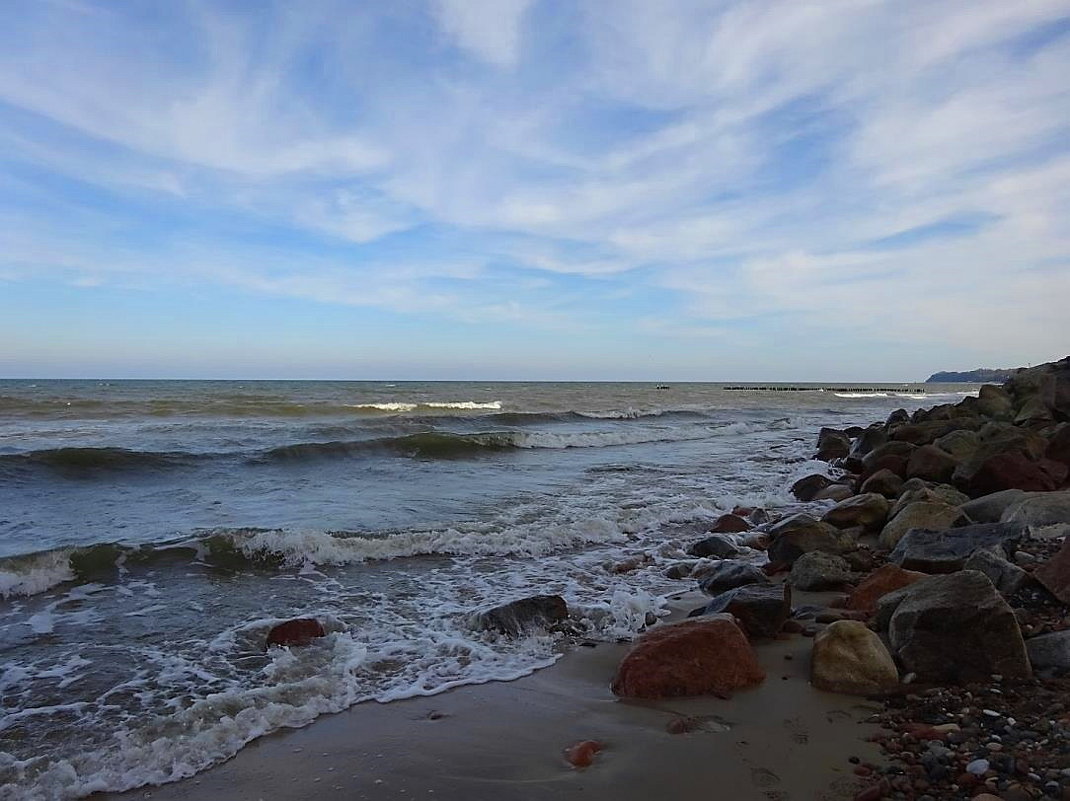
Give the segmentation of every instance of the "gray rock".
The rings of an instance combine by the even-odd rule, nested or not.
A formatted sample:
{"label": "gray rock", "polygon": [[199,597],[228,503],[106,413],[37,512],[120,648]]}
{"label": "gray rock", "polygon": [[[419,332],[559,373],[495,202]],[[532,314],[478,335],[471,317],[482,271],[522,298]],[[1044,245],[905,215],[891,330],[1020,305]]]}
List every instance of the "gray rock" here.
{"label": "gray rock", "polygon": [[713,535],[690,545],[686,551],[691,556],[722,559],[738,557],[743,553],[729,538],[722,535]]}
{"label": "gray rock", "polygon": [[1002,420],[1011,420],[1014,415],[1014,408],[1010,395],[1001,387],[987,383],[981,387],[978,397],[978,410],[984,415],[991,418]]}
{"label": "gray rock", "polygon": [[933,530],[918,528],[909,530],[902,538],[889,556],[890,561],[907,569],[930,573],[948,573],[963,569],[968,558],[977,551],[997,546],[1008,556],[1013,554],[1026,532],[1025,527],[1017,524],[980,524],[942,530]]}
{"label": "gray rock", "polygon": [[813,551],[801,555],[792,566],[788,580],[793,588],[805,591],[819,591],[835,589],[852,580],[853,575],[847,562],[841,556],[821,551]]}
{"label": "gray rock", "polygon": [[791,591],[788,585],[769,583],[752,584],[731,589],[714,597],[706,606],[692,612],[689,617],[728,612],[737,618],[745,632],[752,638],[774,638],[791,613]]}
{"label": "gray rock", "polygon": [[532,628],[545,628],[568,618],[568,609],[563,597],[557,595],[538,595],[517,600],[476,614],[473,621],[477,628],[496,631],[514,637],[519,636]]}
{"label": "gray rock", "polygon": [[952,575],[926,577],[907,588],[889,621],[889,638],[892,651],[906,670],[914,673],[922,681],[949,682],[988,681],[993,673],[1009,678],[1029,678],[1031,668],[1018,622],[1013,612],[986,576],[978,571],[961,571]]}
{"label": "gray rock", "polygon": [[892,549],[896,547],[904,535],[911,529],[924,528],[931,530],[946,529],[965,519],[959,508],[942,503],[928,502],[916,502],[907,505],[891,518],[879,534],[879,543],[883,548]]}
{"label": "gray rock", "polygon": [[821,474],[811,474],[800,479],[794,482],[790,489],[791,493],[800,501],[807,502],[814,500],[815,495],[832,483],[831,479]]}
{"label": "gray rock", "polygon": [[1070,522],[1070,490],[1041,493],[1024,493],[1022,497],[1007,507],[1000,518],[1002,522],[1021,523],[1026,525],[1040,527]]}
{"label": "gray rock", "polygon": [[904,483],[899,497],[891,509],[889,517],[894,517],[906,506],[912,503],[921,502],[941,503],[953,506],[959,506],[969,501],[969,497],[951,486],[923,480],[919,478],[911,478]]}
{"label": "gray rock", "polygon": [[820,430],[818,439],[817,452],[813,458],[819,460],[828,462],[837,459],[845,458],[849,453],[851,446],[851,442],[848,436],[842,431],[826,427]]}
{"label": "gray rock", "polygon": [[1070,669],[1070,630],[1064,630],[1032,638],[1026,641],[1026,647],[1031,662],[1034,668],[1054,668],[1062,670]]}
{"label": "gray rock", "polygon": [[989,523],[1000,522],[1006,510],[1011,506],[1031,494],[1019,489],[1007,489],[970,500],[960,505],[963,512],[974,523]]}
{"label": "gray rock", "polygon": [[708,595],[717,595],[727,590],[749,584],[769,582],[768,578],[760,569],[750,562],[734,560],[724,560],[711,565],[699,582],[700,589]]}
{"label": "gray rock", "polygon": [[842,483],[832,483],[815,494],[814,500],[830,500],[836,502],[844,500],[854,495],[853,491],[849,485]]}
{"label": "gray rock", "polygon": [[857,547],[853,537],[831,525],[817,520],[807,514],[796,514],[782,520],[768,529],[770,541],[767,551],[770,562],[793,564],[802,554],[812,551],[824,551],[832,553],[843,553]]}
{"label": "gray rock", "polygon": [[1002,546],[998,545],[977,550],[966,560],[963,567],[967,570],[976,570],[985,574],[1002,595],[1009,596],[1017,592],[1030,576],[1027,572],[1006,558],[1006,552]]}
{"label": "gray rock", "polygon": [[933,444],[937,447],[959,460],[967,458],[973,454],[980,446],[981,442],[979,434],[975,431],[961,430],[955,430],[937,439]]}
{"label": "gray rock", "polygon": [[943,483],[949,481],[959,460],[935,445],[929,444],[917,448],[911,455],[908,461],[906,474],[907,478],[919,478],[926,480]]}
{"label": "gray rock", "polygon": [[902,478],[890,470],[882,469],[873,474],[863,482],[860,490],[864,493],[876,493],[890,499],[898,496],[902,490],[904,482]]}

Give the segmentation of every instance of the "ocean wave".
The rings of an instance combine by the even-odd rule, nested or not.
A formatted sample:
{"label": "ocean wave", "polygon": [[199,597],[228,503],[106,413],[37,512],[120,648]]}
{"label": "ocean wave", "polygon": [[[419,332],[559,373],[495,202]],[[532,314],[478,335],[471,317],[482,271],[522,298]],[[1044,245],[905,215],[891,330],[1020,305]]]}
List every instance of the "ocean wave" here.
{"label": "ocean wave", "polygon": [[171,452],[167,453],[139,451],[114,447],[69,447],[30,451],[22,453],[0,455],[0,469],[41,466],[65,473],[85,475],[101,471],[123,471],[165,468],[186,464],[196,457],[192,454]]}
{"label": "ocean wave", "polygon": [[481,402],[471,401],[463,401],[441,402],[424,401],[420,402],[389,402],[354,404],[347,404],[348,408],[362,410],[399,413],[404,413],[423,410],[499,410],[503,407],[500,401]]}

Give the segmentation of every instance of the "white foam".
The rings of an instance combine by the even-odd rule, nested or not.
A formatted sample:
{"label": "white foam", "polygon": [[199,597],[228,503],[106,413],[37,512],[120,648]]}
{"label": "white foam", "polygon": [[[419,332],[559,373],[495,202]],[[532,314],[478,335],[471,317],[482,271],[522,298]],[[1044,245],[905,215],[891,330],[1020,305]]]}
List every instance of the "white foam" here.
{"label": "white foam", "polygon": [[467,401],[457,401],[455,402],[393,402],[349,404],[349,408],[362,409],[372,409],[380,411],[404,413],[414,411],[421,408],[432,409],[481,410],[500,410],[502,406],[500,401],[485,402]]}
{"label": "white foam", "polygon": [[32,555],[19,559],[6,559],[6,569],[0,569],[0,597],[27,596],[43,592],[57,585],[75,578],[69,559],[70,552],[67,548]]}
{"label": "white foam", "polygon": [[500,401],[483,402],[465,401],[460,402],[428,402],[423,405],[429,408],[442,409],[481,410],[499,410],[503,407]]}

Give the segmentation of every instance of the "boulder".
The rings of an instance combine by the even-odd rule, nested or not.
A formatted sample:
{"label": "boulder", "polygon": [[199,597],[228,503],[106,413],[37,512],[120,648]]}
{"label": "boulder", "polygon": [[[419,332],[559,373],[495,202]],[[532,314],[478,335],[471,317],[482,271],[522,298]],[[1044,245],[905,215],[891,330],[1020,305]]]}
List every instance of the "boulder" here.
{"label": "boulder", "polygon": [[889,513],[889,518],[895,517],[903,508],[912,503],[923,502],[941,503],[953,506],[960,506],[970,500],[968,496],[949,485],[930,482],[917,478],[911,478],[903,484],[902,492]]}
{"label": "boulder", "polygon": [[886,564],[872,573],[864,580],[849,594],[845,604],[846,609],[866,612],[872,614],[876,611],[879,599],[891,592],[906,587],[923,578],[926,574],[914,571],[906,570],[894,564]]}
{"label": "boulder", "polygon": [[769,580],[765,573],[751,562],[736,560],[723,560],[703,569],[702,576],[699,585],[702,591],[710,595],[717,595],[727,590],[748,584],[763,583]]}
{"label": "boulder", "polygon": [[821,551],[811,551],[800,556],[792,566],[788,580],[792,587],[805,591],[819,591],[837,589],[852,580],[853,575],[847,562],[841,556]]}
{"label": "boulder", "polygon": [[1001,548],[1005,554],[1012,554],[1026,533],[1024,526],[1017,524],[998,523],[994,524],[978,524],[943,530],[911,529],[903,536],[889,556],[889,561],[907,569],[930,573],[948,573],[961,570],[969,557],[977,551],[995,546]]}
{"label": "boulder", "polygon": [[1070,490],[1028,495],[1024,494],[1006,508],[1000,518],[1003,522],[1019,523],[1030,526],[1042,527],[1065,523],[1070,523]]}
{"label": "boulder", "polygon": [[908,531],[915,528],[924,528],[932,530],[946,529],[965,519],[959,508],[942,503],[916,502],[903,507],[883,528],[879,536],[879,544],[885,549],[893,549]]}
{"label": "boulder", "polygon": [[880,424],[873,424],[861,432],[853,442],[848,456],[848,460],[856,460],[860,463],[865,456],[887,441],[887,434],[884,426]]}
{"label": "boulder", "polygon": [[770,561],[791,565],[804,553],[818,550],[833,553],[842,553],[855,548],[855,542],[851,536],[827,523],[821,522],[806,514],[797,514],[788,517],[769,528],[770,543],[766,552]]}
{"label": "boulder", "polygon": [[1034,570],[1033,577],[1064,604],[1070,604],[1070,538],[1065,538],[1059,551],[1043,564]]}
{"label": "boulder", "polygon": [[916,673],[921,681],[946,682],[989,681],[992,674],[999,674],[1012,680],[1031,677],[1031,668],[1018,622],[1012,610],[985,575],[976,571],[961,571],[949,575],[927,577],[900,591],[904,593],[889,621],[889,637],[892,651],[906,670]]}
{"label": "boulder", "polygon": [[722,559],[732,558],[740,556],[742,552],[730,539],[721,535],[713,535],[697,542],[688,547],[687,554],[698,557]]}
{"label": "boulder", "polygon": [[517,637],[534,628],[545,628],[567,619],[568,609],[565,601],[560,595],[538,595],[516,600],[476,614],[473,621],[477,628],[499,632],[508,636]]}
{"label": "boulder", "polygon": [[823,521],[841,529],[859,527],[868,530],[879,530],[883,525],[887,517],[890,505],[888,501],[883,495],[876,493],[868,493],[850,497],[840,502],[824,514]]}
{"label": "boulder", "polygon": [[789,490],[799,501],[806,502],[812,501],[817,493],[832,483],[832,479],[820,474],[811,474],[800,479],[794,482]]}
{"label": "boulder", "polygon": [[311,643],[314,639],[324,637],[326,633],[324,627],[318,620],[311,618],[302,618],[298,619],[292,619],[276,625],[269,630],[266,640],[266,646],[305,646]]}
{"label": "boulder", "polygon": [[817,445],[818,449],[813,458],[817,460],[828,462],[846,457],[850,451],[851,443],[849,437],[842,431],[825,427],[820,430]]}
{"label": "boulder", "polygon": [[973,455],[981,446],[980,436],[976,431],[964,430],[957,430],[948,433],[934,441],[933,445],[956,459],[960,461]]}
{"label": "boulder", "polygon": [[729,590],[715,597],[704,607],[692,612],[690,617],[726,612],[734,616],[750,638],[774,638],[791,614],[791,590],[788,584],[763,583],[748,585]]}
{"label": "boulder", "polygon": [[959,460],[935,445],[930,444],[918,448],[911,454],[907,464],[906,478],[918,478],[939,483],[950,481]]}
{"label": "boulder", "polygon": [[986,422],[980,418],[958,418],[956,419],[930,419],[923,422],[910,423],[893,427],[889,432],[889,437],[891,441],[908,443],[919,446],[933,443],[937,439],[955,430],[972,430],[980,428]]}
{"label": "boulder", "polygon": [[734,513],[721,515],[709,530],[714,533],[735,533],[748,531],[752,526],[744,517]]}
{"label": "boulder", "polygon": [[611,690],[620,697],[657,698],[713,694],[722,695],[761,683],[765,675],[746,636],[727,614],[710,619],[692,620],[656,627],[643,634],[620,664]]}
{"label": "boulder", "polygon": [[1070,629],[1030,638],[1026,643],[1026,647],[1033,668],[1049,669],[1070,670]]}
{"label": "boulder", "polygon": [[902,478],[890,470],[882,469],[873,474],[863,482],[860,488],[862,493],[876,493],[890,499],[898,496],[902,489],[904,483]]}
{"label": "boulder", "polygon": [[[862,458],[862,473],[867,477],[881,469],[890,469],[898,475],[902,475],[911,454],[916,447],[909,443],[889,441],[875,448]],[[904,469],[895,469],[901,465]]]}
{"label": "boulder", "polygon": [[833,623],[814,637],[811,661],[811,682],[813,686],[826,691],[854,695],[871,695],[883,693],[895,688],[899,681],[898,671],[890,654],[878,635],[859,621],[842,620]]}
{"label": "boulder", "polygon": [[986,495],[967,501],[961,505],[962,512],[972,521],[977,523],[1000,522],[1007,509],[1028,495],[1024,491],[1016,489],[1009,489]]}
{"label": "boulder", "polygon": [[1054,434],[1050,439],[1044,454],[1045,458],[1064,464],[1070,467],[1070,425],[1063,424]]}
{"label": "boulder", "polygon": [[1011,397],[1008,392],[999,386],[986,384],[981,387],[977,399],[977,406],[980,413],[987,417],[1000,420],[1011,420],[1014,416],[1014,409]]}
{"label": "boulder", "polygon": [[836,482],[829,485],[816,493],[814,497],[814,501],[828,500],[838,502],[847,499],[855,494],[848,484]]}
{"label": "boulder", "polygon": [[1012,595],[1019,590],[1029,577],[1023,569],[1009,561],[1006,557],[1006,552],[1000,544],[977,550],[966,559],[962,569],[975,570],[985,574],[1000,593],[1006,597]]}
{"label": "boulder", "polygon": [[1018,451],[1010,451],[995,454],[984,461],[963,485],[965,490],[972,498],[1007,489],[1017,489],[1044,492],[1057,489],[1067,477],[1067,468],[1064,464],[1043,458],[1035,460]]}

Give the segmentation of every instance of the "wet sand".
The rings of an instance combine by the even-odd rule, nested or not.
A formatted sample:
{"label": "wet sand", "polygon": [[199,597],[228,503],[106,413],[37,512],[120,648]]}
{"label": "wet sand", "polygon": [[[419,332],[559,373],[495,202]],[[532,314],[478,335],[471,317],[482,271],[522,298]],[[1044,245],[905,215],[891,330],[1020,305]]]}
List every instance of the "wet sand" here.
{"label": "wet sand", "polygon": [[[860,786],[848,757],[876,760],[879,750],[863,739],[876,728],[859,722],[880,708],[874,702],[817,691],[808,685],[810,639],[794,634],[787,640],[759,643],[756,651],[769,676],[763,684],[726,700],[708,697],[642,702],[617,700],[608,687],[627,645],[602,644],[569,652],[553,666],[516,681],[457,688],[440,695],[385,704],[366,703],[321,719],[303,729],[282,731],[252,743],[231,760],[190,779],[159,787],[146,787],[111,798],[196,799],[256,800],[326,798],[363,799],[498,799],[505,801],[610,798],[621,801],[693,797],[745,801],[837,801],[851,798]],[[562,757],[563,748],[586,738],[603,741],[605,748],[587,769],[573,769]],[[665,727],[678,716],[708,716],[704,730],[671,735]],[[674,604],[673,618],[701,603],[702,596],[692,593]]]}

